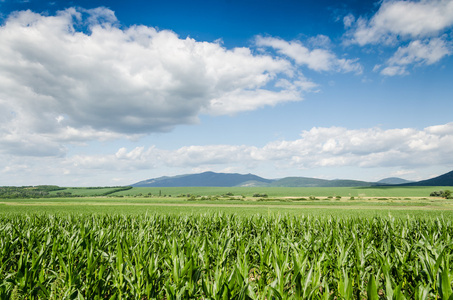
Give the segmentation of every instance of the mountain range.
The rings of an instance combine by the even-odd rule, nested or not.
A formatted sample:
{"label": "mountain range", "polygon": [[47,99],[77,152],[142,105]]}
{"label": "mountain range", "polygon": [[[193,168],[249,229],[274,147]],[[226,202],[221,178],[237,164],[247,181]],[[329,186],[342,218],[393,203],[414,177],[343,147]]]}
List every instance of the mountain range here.
{"label": "mountain range", "polygon": [[386,178],[377,182],[373,182],[339,179],[331,180],[303,177],[287,177],[280,179],[266,179],[253,174],[221,173],[207,172],[174,176],[167,176],[141,181],[131,185],[135,187],[235,187],[255,187],[259,186],[268,187],[359,187],[382,186],[453,186],[453,171],[431,179],[414,182],[395,177]]}

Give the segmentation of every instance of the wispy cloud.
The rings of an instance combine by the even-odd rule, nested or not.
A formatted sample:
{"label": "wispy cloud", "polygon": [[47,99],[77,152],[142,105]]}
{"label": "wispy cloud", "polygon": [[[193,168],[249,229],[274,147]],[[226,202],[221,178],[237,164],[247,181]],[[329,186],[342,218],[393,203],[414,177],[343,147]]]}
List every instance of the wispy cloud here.
{"label": "wispy cloud", "polygon": [[[436,0],[432,1],[425,0],[421,1],[384,1],[377,12],[370,20],[362,17],[357,20],[355,25],[348,34],[353,42],[361,45],[381,43],[393,43],[398,37],[402,38],[417,39],[436,36],[445,29],[453,25],[453,2],[446,0]],[[351,27],[352,24],[350,16],[345,22]]]}
{"label": "wispy cloud", "polygon": [[378,128],[350,129],[339,127],[315,127],[301,133],[300,139],[270,142],[262,147],[239,145],[226,145],[186,146],[172,151],[150,147],[137,147],[131,150],[122,147],[114,154],[101,156],[79,155],[65,159],[65,164],[87,169],[98,168],[132,169],[151,168],[157,166],[162,166],[176,168],[188,168],[210,166],[224,167],[238,165],[251,167],[269,163],[277,165],[282,164],[302,169],[306,168],[333,167],[347,167],[351,166],[367,168],[380,167],[393,167],[397,166],[406,169],[443,164],[453,165],[453,122],[442,125],[432,126],[419,130],[411,128],[401,128],[385,130]]}
{"label": "wispy cloud", "polygon": [[399,47],[390,59],[379,73],[389,76],[409,74],[408,67],[412,65],[429,65],[437,62],[452,52],[451,36],[443,35],[445,31],[453,26],[453,2],[446,0],[437,0],[431,1],[424,0],[420,1],[384,1],[377,12],[370,18],[359,17],[357,20],[350,14],[344,17],[345,28],[350,28],[345,35],[345,44],[370,45],[385,45],[389,47]]}
{"label": "wispy cloud", "polygon": [[433,38],[433,39],[422,41],[418,40],[410,42],[409,45],[400,47],[398,49],[395,53],[387,62],[387,66],[381,72],[381,74],[393,76],[394,75],[403,75],[409,72],[405,69],[409,65],[430,65],[439,61],[444,57],[451,54],[451,43],[447,42],[441,38]]}
{"label": "wispy cloud", "polygon": [[327,49],[317,48],[311,50],[303,45],[300,41],[290,41],[290,42],[274,37],[269,37],[257,36],[255,41],[257,45],[263,47],[271,47],[279,53],[287,56],[295,61],[299,65],[303,65],[313,70],[318,71],[354,72],[359,74],[362,73],[362,67],[357,59],[350,59],[338,58],[335,53]]}

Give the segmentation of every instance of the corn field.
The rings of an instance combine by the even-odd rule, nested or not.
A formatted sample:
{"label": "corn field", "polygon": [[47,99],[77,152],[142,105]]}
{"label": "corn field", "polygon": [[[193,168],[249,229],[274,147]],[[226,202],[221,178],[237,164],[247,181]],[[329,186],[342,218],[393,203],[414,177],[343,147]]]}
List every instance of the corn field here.
{"label": "corn field", "polygon": [[338,218],[275,216],[240,217],[235,215],[210,214],[178,216],[165,215],[137,216],[111,215],[30,215],[0,215],[0,299],[440,299],[453,299],[451,286],[453,278],[452,257],[453,227],[452,220],[407,218],[403,219],[383,218]]}

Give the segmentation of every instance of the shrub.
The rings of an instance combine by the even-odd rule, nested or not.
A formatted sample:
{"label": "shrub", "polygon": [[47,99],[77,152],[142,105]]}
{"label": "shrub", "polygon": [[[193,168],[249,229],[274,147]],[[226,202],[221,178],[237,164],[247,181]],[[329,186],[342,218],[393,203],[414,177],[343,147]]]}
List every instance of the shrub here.
{"label": "shrub", "polygon": [[441,190],[439,191],[435,191],[430,194],[431,197],[442,197],[446,199],[452,199],[452,192],[449,190],[444,190],[446,191]]}
{"label": "shrub", "polygon": [[266,198],[269,196],[266,194],[255,193],[254,195],[253,193],[253,197],[261,197]]}

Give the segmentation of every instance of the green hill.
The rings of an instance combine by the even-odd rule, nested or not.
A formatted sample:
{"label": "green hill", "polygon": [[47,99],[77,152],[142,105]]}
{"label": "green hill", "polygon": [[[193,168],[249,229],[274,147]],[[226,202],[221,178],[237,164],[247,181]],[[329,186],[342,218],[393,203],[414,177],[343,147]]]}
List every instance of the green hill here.
{"label": "green hill", "polygon": [[403,184],[401,185],[408,186],[453,186],[453,171],[451,171],[447,173],[434,178],[429,179],[416,182],[409,183]]}

